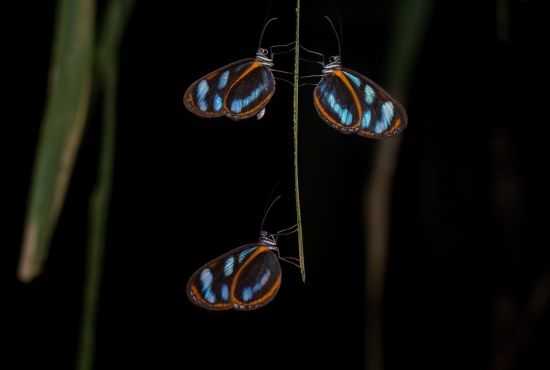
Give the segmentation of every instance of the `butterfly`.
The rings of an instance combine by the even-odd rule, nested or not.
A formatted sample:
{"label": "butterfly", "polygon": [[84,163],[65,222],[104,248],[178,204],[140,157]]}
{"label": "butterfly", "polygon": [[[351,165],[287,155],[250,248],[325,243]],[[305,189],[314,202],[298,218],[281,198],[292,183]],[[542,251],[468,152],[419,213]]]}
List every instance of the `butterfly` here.
{"label": "butterfly", "polygon": [[341,59],[339,55],[330,57],[329,63],[323,65],[323,76],[314,90],[314,105],[320,117],[332,127],[346,134],[355,133],[361,136],[378,139],[393,137],[401,132],[407,126],[407,116],[403,106],[383,89],[375,83],[359,73],[341,66]]}
{"label": "butterfly", "polygon": [[257,52],[255,58],[244,59],[230,64],[206,75],[193,83],[184,94],[183,101],[186,108],[193,113],[204,118],[212,118],[226,116],[234,120],[241,120],[256,116],[260,120],[265,113],[265,107],[270,100],[275,90],[275,80],[272,72],[273,60],[269,56],[268,50],[260,47]]}
{"label": "butterfly", "polygon": [[244,245],[230,251],[212,260],[200,268],[189,278],[186,290],[188,298],[196,305],[209,310],[251,310],[259,308],[272,301],[280,288],[282,276],[279,259],[287,260],[279,255],[277,244],[277,236],[286,234],[281,231],[274,235],[262,230],[258,242]]}

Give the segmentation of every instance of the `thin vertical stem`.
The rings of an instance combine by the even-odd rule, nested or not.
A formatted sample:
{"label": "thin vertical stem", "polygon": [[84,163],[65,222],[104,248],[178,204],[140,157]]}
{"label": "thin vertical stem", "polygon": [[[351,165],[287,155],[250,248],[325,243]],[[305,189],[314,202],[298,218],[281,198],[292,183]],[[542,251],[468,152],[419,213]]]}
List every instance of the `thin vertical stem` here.
{"label": "thin vertical stem", "polygon": [[97,50],[97,72],[103,94],[102,99],[102,126],[98,178],[90,202],[89,238],[87,247],[86,272],[83,296],[80,338],[77,356],[76,368],[80,370],[92,370],[94,365],[96,321],[99,299],[108,221],[112,184],[116,136],[117,100],[118,72],[118,54],[119,46],[135,0],[110,0],[107,7]]}
{"label": "thin vertical stem", "polygon": [[92,370],[95,353],[95,333],[97,312],[105,246],[109,206],[112,184],[112,175],[114,159],[116,112],[117,70],[113,69],[109,74],[104,76],[105,92],[103,99],[103,115],[102,138],[99,169],[99,178],[90,200],[90,209],[89,236],[86,259],[86,272],[83,299],[80,338],[77,359],[77,370]]}
{"label": "thin vertical stem", "polygon": [[303,244],[303,232],[301,218],[300,198],[299,187],[298,155],[298,127],[299,97],[298,93],[299,79],[299,75],[300,27],[300,0],[296,0],[296,28],[295,51],[294,80],[293,99],[293,120],[294,124],[293,128],[294,140],[294,164],[295,186],[295,192],[296,210],[298,233],[298,237],[299,257],[301,273],[303,282],[305,283],[306,276],[305,271],[305,262]]}

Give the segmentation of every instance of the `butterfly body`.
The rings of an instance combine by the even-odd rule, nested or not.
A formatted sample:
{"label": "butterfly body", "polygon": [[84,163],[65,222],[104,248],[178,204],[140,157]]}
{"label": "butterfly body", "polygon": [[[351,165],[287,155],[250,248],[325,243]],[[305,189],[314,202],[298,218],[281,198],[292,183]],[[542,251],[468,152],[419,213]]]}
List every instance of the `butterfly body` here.
{"label": "butterfly body", "polygon": [[232,250],[227,253],[212,260],[196,271],[190,278],[187,284],[187,295],[194,304],[209,310],[252,310],[263,306],[270,302],[276,295],[281,284],[281,270],[276,243],[276,237],[262,230],[259,242],[245,245]]}
{"label": "butterfly body", "polygon": [[273,63],[266,49],[259,48],[255,58],[244,59],[230,64],[210,73],[193,83],[186,91],[183,98],[184,104],[189,111],[203,118],[212,118],[226,116],[234,120],[240,120],[256,116],[260,119],[265,114],[265,107],[271,98],[275,90],[275,81],[271,69]]}
{"label": "butterfly body", "polygon": [[400,133],[407,126],[407,115],[402,105],[379,86],[364,76],[355,71],[342,67],[339,55],[331,58],[330,62],[323,66],[323,76],[314,90],[314,104],[318,113],[323,120],[332,127],[346,134],[355,133],[362,136],[379,139],[391,137]]}

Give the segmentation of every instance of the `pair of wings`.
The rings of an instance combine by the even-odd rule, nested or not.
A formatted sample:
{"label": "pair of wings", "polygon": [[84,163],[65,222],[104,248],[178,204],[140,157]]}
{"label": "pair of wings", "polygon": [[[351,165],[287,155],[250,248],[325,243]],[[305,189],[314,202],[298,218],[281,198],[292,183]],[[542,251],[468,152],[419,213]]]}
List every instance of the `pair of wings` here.
{"label": "pair of wings", "polygon": [[226,116],[234,120],[241,120],[257,115],[259,120],[263,115],[265,107],[271,98],[275,90],[275,82],[274,77],[270,69],[255,58],[248,58],[225,66],[207,75],[193,83],[184,94],[184,103],[187,109],[201,117],[210,118]]}
{"label": "pair of wings", "polygon": [[399,102],[391,97],[386,91],[372,81],[355,71],[345,68],[335,69],[324,75],[317,85],[314,91],[314,105],[320,117],[332,127],[344,133],[356,133],[361,136],[378,139],[393,137],[401,132],[407,126],[407,118],[405,110]]}
{"label": "pair of wings", "polygon": [[[330,126],[346,134],[354,133],[366,137],[379,139],[391,137],[400,133],[407,126],[407,115],[402,105],[379,86],[361,74],[346,68],[333,70],[322,77],[314,91],[314,104],[319,115]],[[234,120],[245,119],[256,115],[258,119],[262,118],[267,104],[275,91],[275,83],[273,75],[269,68],[256,59],[251,58],[235,62],[219,69],[194,82],[184,94],[184,103],[188,110],[201,117],[209,118],[226,116]]]}
{"label": "pair of wings", "polygon": [[267,247],[260,243],[252,243],[237,248],[210,261],[195,272],[190,278],[187,284],[187,295],[194,304],[209,310],[226,310],[230,309],[243,310],[252,310],[263,306],[270,302],[276,295],[281,284],[281,268],[277,256]]}

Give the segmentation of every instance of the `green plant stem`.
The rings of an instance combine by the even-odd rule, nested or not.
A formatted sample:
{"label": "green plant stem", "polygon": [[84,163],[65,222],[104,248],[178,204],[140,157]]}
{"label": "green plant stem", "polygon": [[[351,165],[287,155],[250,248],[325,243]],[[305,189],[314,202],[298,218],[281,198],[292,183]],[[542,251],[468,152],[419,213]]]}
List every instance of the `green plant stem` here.
{"label": "green plant stem", "polygon": [[97,69],[100,85],[103,91],[102,102],[102,132],[99,164],[98,179],[90,200],[90,212],[89,235],[87,250],[85,285],[84,287],[80,339],[77,356],[77,370],[92,370],[95,356],[95,330],[105,246],[111,194],[116,136],[116,125],[118,73],[118,48],[135,0],[111,0],[108,4],[98,47],[97,58]]}
{"label": "green plant stem", "polygon": [[303,233],[301,217],[300,196],[299,187],[298,154],[298,133],[299,91],[299,62],[300,40],[300,0],[296,0],[296,28],[295,51],[294,79],[293,100],[293,115],[294,159],[295,192],[296,211],[298,234],[299,257],[301,274],[303,282],[305,283],[306,276],[305,269],[305,263],[303,243]]}

